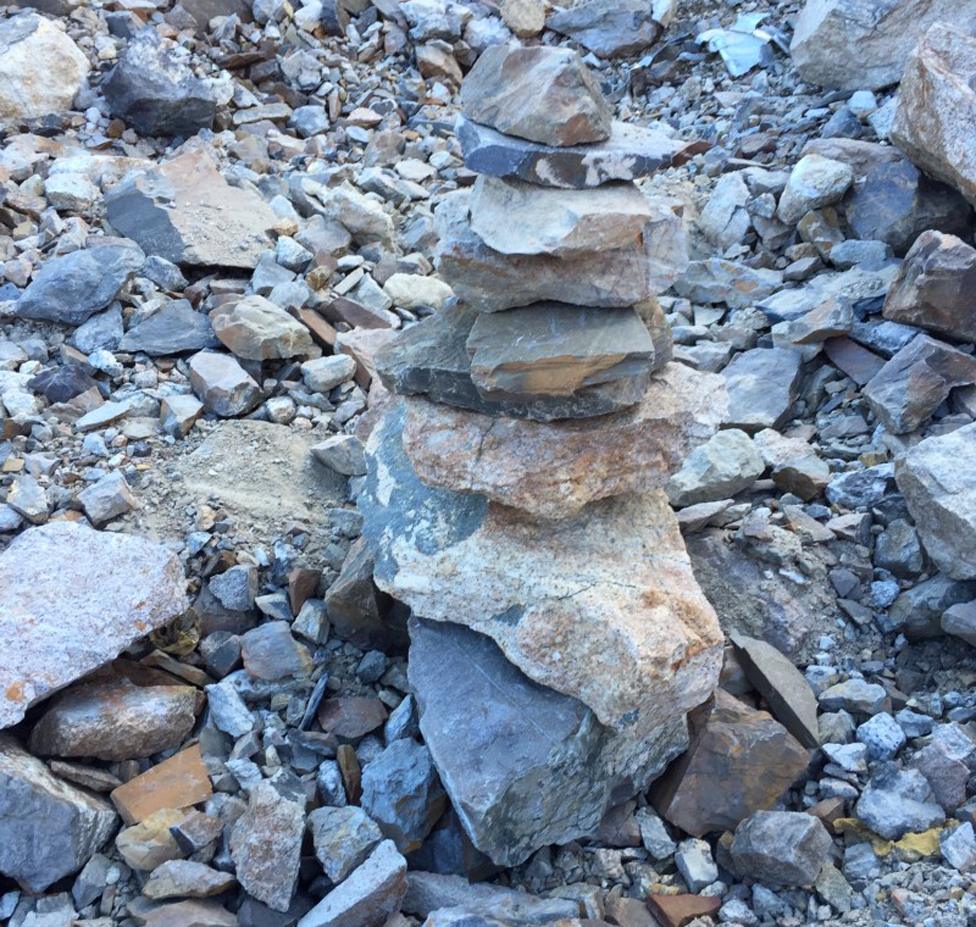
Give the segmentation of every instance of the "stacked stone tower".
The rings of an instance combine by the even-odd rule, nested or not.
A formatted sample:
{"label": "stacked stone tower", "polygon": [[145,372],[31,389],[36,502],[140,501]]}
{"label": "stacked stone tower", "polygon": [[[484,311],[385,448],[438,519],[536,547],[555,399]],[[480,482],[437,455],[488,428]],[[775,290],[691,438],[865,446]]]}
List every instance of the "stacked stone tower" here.
{"label": "stacked stone tower", "polygon": [[683,146],[651,131],[616,124],[593,76],[576,53],[556,48],[494,47],[484,52],[463,85],[459,133],[467,165],[480,174],[473,188],[450,195],[438,208],[440,275],[453,287],[458,303],[406,330],[376,359],[379,377],[396,396],[367,443],[369,470],[359,499],[379,587],[412,609],[409,675],[419,704],[421,729],[461,823],[475,845],[499,864],[517,864],[540,846],[593,833],[607,807],[644,789],[686,744],[685,714],[708,698],[717,682],[724,636],[697,583],[663,487],[689,451],[714,433],[724,411],[722,380],[671,362],[670,331],[653,294],[668,285],[666,252],[674,247],[676,217],[647,199],[633,181],[673,161]]}

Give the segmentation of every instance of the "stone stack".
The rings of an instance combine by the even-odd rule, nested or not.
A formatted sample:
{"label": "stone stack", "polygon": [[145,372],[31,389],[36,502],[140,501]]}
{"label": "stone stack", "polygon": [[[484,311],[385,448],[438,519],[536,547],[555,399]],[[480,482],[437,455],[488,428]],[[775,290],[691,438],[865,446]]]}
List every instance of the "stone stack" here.
{"label": "stone stack", "polygon": [[481,174],[472,190],[450,195],[439,207],[439,271],[460,299],[402,333],[376,356],[377,373],[395,396],[367,443],[368,470],[360,495],[365,537],[374,552],[376,585],[412,609],[409,675],[420,710],[420,727],[460,820],[475,845],[500,865],[518,864],[538,847],[594,833],[607,807],[644,789],[687,744],[686,713],[707,699],[717,683],[724,636],[696,581],[663,487],[689,451],[711,437],[726,410],[721,378],[671,362],[670,330],[653,295],[668,285],[666,267],[682,247],[674,215],[648,201],[633,181],[675,161],[684,146],[656,133],[614,123],[598,85],[576,53],[556,48],[498,47],[485,50],[463,85],[459,132],[467,164]]}

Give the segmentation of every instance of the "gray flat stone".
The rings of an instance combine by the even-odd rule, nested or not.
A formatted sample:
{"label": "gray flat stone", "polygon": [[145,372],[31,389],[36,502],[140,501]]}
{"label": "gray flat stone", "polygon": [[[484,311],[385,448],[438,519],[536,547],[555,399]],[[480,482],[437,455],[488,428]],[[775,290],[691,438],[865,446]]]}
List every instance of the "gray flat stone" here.
{"label": "gray flat stone", "polygon": [[725,379],[729,396],[729,409],[726,424],[752,433],[765,428],[777,428],[786,420],[795,398],[802,367],[802,355],[796,351],[779,348],[755,348],[736,355],[722,373]]}
{"label": "gray flat stone", "polygon": [[130,328],[122,338],[119,346],[122,351],[135,353],[140,352],[153,356],[164,356],[219,346],[207,314],[195,311],[188,300],[178,299],[167,303],[155,313]]}

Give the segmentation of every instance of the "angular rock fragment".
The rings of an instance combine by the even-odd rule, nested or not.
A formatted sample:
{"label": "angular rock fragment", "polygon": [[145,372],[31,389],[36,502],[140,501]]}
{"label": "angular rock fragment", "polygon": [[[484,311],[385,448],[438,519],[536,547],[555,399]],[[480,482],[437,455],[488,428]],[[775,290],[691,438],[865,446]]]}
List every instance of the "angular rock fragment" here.
{"label": "angular rock fragment", "polygon": [[254,268],[264,250],[272,246],[268,232],[278,223],[277,217],[260,195],[250,189],[230,186],[220,174],[213,156],[205,148],[186,150],[146,171],[133,173],[105,195],[106,217],[113,227],[137,242],[147,253],[184,266]]}
{"label": "angular rock fragment", "polygon": [[947,10],[944,22],[935,22],[922,36],[907,62],[899,91],[899,101],[890,133],[891,140],[908,155],[915,164],[927,173],[959,190],[971,204],[976,205],[976,156],[965,141],[976,128],[976,91],[969,80],[976,69],[976,38],[950,24],[961,22],[959,6],[946,1]]}
{"label": "angular rock fragment", "polygon": [[[374,430],[367,446],[369,469],[358,503],[364,516],[364,536],[376,548],[376,584],[417,613],[434,620],[462,623],[491,636],[514,663],[536,681],[584,701],[606,725],[638,734],[674,719],[701,702],[714,688],[721,662],[722,635],[713,612],[695,582],[676,521],[662,492],[603,500],[586,507],[575,519],[557,524],[533,521],[517,511],[490,504],[485,497],[430,488],[416,478],[401,444],[405,411],[397,404]],[[597,652],[608,673],[595,672],[593,656]]]}
{"label": "angular rock fragment", "polygon": [[750,437],[743,430],[727,429],[718,432],[690,453],[680,468],[670,479],[665,488],[672,506],[681,507],[728,498],[749,487],[765,471],[765,465]]}
{"label": "angular rock fragment", "polygon": [[119,853],[129,866],[142,871],[151,871],[166,861],[181,858],[184,854],[170,830],[185,818],[186,812],[175,808],[165,808],[155,812],[140,823],[123,829],[116,837],[115,844]]}
{"label": "angular rock fragment", "polygon": [[872,831],[889,840],[897,840],[910,832],[922,832],[945,821],[945,813],[942,807],[935,801],[931,787],[922,773],[915,769],[901,770],[893,761],[876,765],[868,784],[855,807],[855,813]]}
{"label": "angular rock fragment", "polygon": [[455,129],[467,167],[481,175],[522,180],[540,186],[567,189],[584,189],[615,181],[633,181],[661,169],[682,163],[689,156],[689,143],[671,138],[657,130],[614,120],[611,125],[609,138],[604,141],[571,146],[546,145],[517,138],[471,120],[460,114]]}
{"label": "angular rock fragment", "polygon": [[142,773],[114,790],[111,795],[112,800],[124,821],[129,824],[141,823],[160,810],[185,808],[207,800],[213,793],[208,773],[202,759],[200,745],[195,745],[185,749]]}
{"label": "angular rock fragment", "polygon": [[777,213],[780,220],[788,225],[797,223],[807,212],[832,204],[840,200],[853,181],[853,172],[847,164],[814,154],[807,154],[794,166],[779,202]]}
{"label": "angular rock fragment", "polygon": [[210,319],[217,338],[238,357],[250,360],[282,359],[309,353],[313,345],[308,329],[283,309],[259,295],[250,295],[232,304],[226,304],[211,312]]}
{"label": "angular rock fragment", "polygon": [[571,190],[548,188],[525,182],[482,176],[475,183],[470,203],[471,229],[489,247],[503,254],[526,255],[545,254],[564,258],[626,248],[639,241],[643,228],[652,216],[651,204],[634,184],[608,184],[595,189]]}
{"label": "angular rock fragment", "polygon": [[779,348],[756,348],[737,354],[721,373],[725,379],[729,397],[729,408],[726,424],[750,432],[766,428],[778,428],[785,420],[793,403],[802,367],[802,355],[796,351]]}
{"label": "angular rock fragment", "polygon": [[713,705],[704,707],[691,715],[691,741],[688,751],[676,761],[654,787],[654,806],[663,817],[686,832],[699,837],[714,831],[731,830],[755,811],[771,808],[806,771],[811,756],[789,732],[766,712],[756,711],[719,688],[715,693]]}
{"label": "angular rock fragment", "polygon": [[241,635],[241,650],[245,669],[255,679],[274,680],[295,676],[308,676],[314,666],[307,648],[293,638],[288,621],[269,621]]}
{"label": "angular rock fragment", "polygon": [[756,448],[771,472],[772,479],[783,491],[792,493],[807,501],[813,500],[823,492],[830,481],[830,467],[807,442],[797,438],[789,438],[771,429],[765,429],[756,434],[753,440]]}
{"label": "angular rock fragment", "polygon": [[674,282],[675,290],[678,294],[695,302],[708,303],[724,303],[733,308],[744,308],[753,306],[780,290],[783,282],[782,275],[779,271],[753,267],[720,258],[709,258],[704,260],[695,260],[685,266],[680,276]]}
{"label": "angular rock fragment", "polygon": [[170,300],[156,312],[131,327],[125,334],[119,344],[120,350],[133,353],[141,352],[153,357],[169,355],[215,347],[217,343],[210,320],[205,313],[195,311],[187,299]]}
{"label": "angular rock fragment", "polygon": [[201,129],[211,128],[219,106],[228,102],[234,89],[229,80],[220,81],[197,78],[192,71],[175,53],[172,47],[167,47],[155,29],[150,27],[140,31],[127,42],[115,66],[101,86],[113,116],[120,118],[141,134],[153,136],[193,135]]}
{"label": "angular rock fragment", "polygon": [[461,86],[461,107],[468,118],[507,134],[548,145],[567,146],[603,141],[609,137],[612,118],[610,110],[595,79],[578,54],[568,49],[543,46],[528,47],[493,45],[483,51]]}
{"label": "angular rock fragment", "polygon": [[976,423],[945,434],[926,438],[896,461],[895,478],[909,508],[926,552],[943,572],[956,579],[976,579],[976,475],[969,463],[976,438]]}
{"label": "angular rock fragment", "polygon": [[976,340],[976,306],[972,298],[976,283],[976,250],[955,236],[926,230],[918,238],[908,253],[886,298],[883,313],[886,319],[918,327],[962,341]]}
{"label": "angular rock fragment", "polygon": [[77,871],[107,842],[117,826],[117,817],[107,802],[86,791],[75,788],[51,774],[43,763],[29,754],[11,737],[0,733],[0,833],[0,872],[18,882],[29,892],[40,893],[65,876]]}
{"label": "angular rock fragment", "polygon": [[482,312],[493,312],[546,300],[596,307],[627,307],[643,301],[667,288],[687,265],[687,248],[681,220],[671,211],[652,202],[653,218],[644,228],[642,238],[629,247],[591,255],[579,255],[570,261],[547,255],[504,255],[489,247],[471,228],[469,216],[469,191],[459,191],[446,197],[435,209],[435,218],[439,236],[437,259],[439,271],[458,297]]}
{"label": "angular rock fragment", "polygon": [[673,15],[674,3],[670,0],[656,0],[650,3],[639,0],[585,0],[565,9],[558,9],[547,18],[547,26],[558,33],[568,36],[598,56],[604,58],[624,57],[640,53],[656,41]]}
{"label": "angular rock fragment", "polygon": [[201,351],[189,359],[190,380],[196,394],[209,410],[222,417],[231,417],[244,414],[254,408],[262,397],[261,389],[256,382],[232,356],[210,351]]}
{"label": "angular rock fragment", "polygon": [[113,519],[130,511],[136,506],[136,498],[132,492],[124,476],[119,470],[104,477],[78,494],[78,499],[89,521],[96,527],[101,527]]}
{"label": "angular rock fragment", "polygon": [[326,875],[336,884],[340,883],[357,867],[363,863],[371,852],[384,839],[378,825],[359,807],[321,807],[312,812],[308,819],[308,826],[312,834],[316,855]]}
{"label": "angular rock fragment", "polygon": [[[406,401],[407,414],[403,437],[405,451],[416,474],[427,485],[455,491],[476,493],[542,518],[569,517],[593,499],[660,488],[693,448],[710,437],[723,415],[723,383],[716,375],[695,372],[683,365],[670,363],[654,376],[642,402],[633,409],[589,422],[541,423],[482,415],[416,399]],[[471,447],[479,448],[479,454],[471,455]]]}
{"label": "angular rock fragment", "polygon": [[187,860],[171,860],[162,864],[152,872],[143,887],[143,895],[156,901],[171,898],[204,898],[227,891],[237,883],[232,874],[216,870],[199,862]]}
{"label": "angular rock fragment", "polygon": [[926,335],[919,335],[892,357],[865,386],[863,392],[872,409],[888,430],[895,434],[902,434],[913,431],[926,423],[954,388],[976,383],[976,359]]}
{"label": "angular rock fragment", "polygon": [[764,883],[792,886],[805,886],[814,884],[832,848],[831,838],[821,822],[809,813],[758,811],[738,826],[730,849],[732,861],[742,875],[751,875]]}
{"label": "angular rock fragment", "polygon": [[161,545],[135,536],[97,532],[77,523],[62,521],[30,529],[18,536],[0,556],[0,638],[8,642],[8,656],[0,665],[0,728],[18,723],[27,708],[112,659],[133,642],[180,615],[187,607],[183,569],[177,557]]}
{"label": "angular rock fragment", "polygon": [[50,20],[32,11],[26,11],[0,22],[0,122],[5,123],[39,118],[69,110],[90,69],[87,57],[68,36]]}
{"label": "angular rock fragment", "polygon": [[[635,738],[627,729],[618,733],[603,726],[583,703],[533,682],[508,661],[495,643],[485,636],[457,625],[413,619],[410,624],[411,642],[408,674],[418,701],[421,730],[457,814],[474,844],[501,866],[518,864],[542,845],[567,842],[594,830],[610,805],[645,788],[687,743],[683,717]],[[462,905],[462,900],[441,899],[445,905]]]}

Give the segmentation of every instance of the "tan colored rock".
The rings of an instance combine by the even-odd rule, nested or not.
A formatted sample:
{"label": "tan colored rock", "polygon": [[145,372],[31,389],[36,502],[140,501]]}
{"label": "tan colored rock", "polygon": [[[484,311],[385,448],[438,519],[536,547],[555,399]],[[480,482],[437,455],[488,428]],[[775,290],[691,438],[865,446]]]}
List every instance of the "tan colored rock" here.
{"label": "tan colored rock", "polygon": [[772,429],[763,429],[754,436],[754,445],[770,470],[773,480],[784,491],[793,493],[807,501],[814,499],[824,491],[831,477],[829,467],[810,444],[798,438],[787,437]]}
{"label": "tan colored rock", "polygon": [[705,700],[715,686],[721,665],[723,637],[714,612],[696,583],[675,518],[662,490],[593,502],[573,518],[556,523],[533,520],[516,510],[490,503],[484,496],[449,492],[425,486],[414,473],[400,441],[406,412],[398,403],[372,433],[366,450],[370,465],[358,503],[365,519],[364,536],[376,551],[376,585],[427,619],[461,623],[493,638],[509,660],[536,682],[577,698],[592,709],[604,725],[640,734],[678,717]]}
{"label": "tan colored rock", "polygon": [[928,174],[955,187],[972,203],[976,205],[976,151],[971,143],[976,131],[976,89],[971,82],[976,69],[976,38],[946,22],[936,22],[924,35],[906,65],[900,88],[898,105],[890,133],[891,141],[904,151],[916,165]]}
{"label": "tan colored rock", "polygon": [[589,420],[572,420],[548,423],[484,415],[414,398],[406,400],[407,417],[403,435],[404,449],[417,476],[428,485],[460,492],[483,494],[495,502],[520,509],[540,518],[566,518],[594,499],[661,488],[691,450],[713,434],[724,414],[724,381],[718,375],[696,372],[681,364],[670,363],[654,377],[643,401],[633,410]]}
{"label": "tan colored rock", "polygon": [[513,33],[521,38],[530,38],[539,34],[545,26],[546,6],[544,0],[503,0],[500,11],[503,20]]}
{"label": "tan colored rock", "polygon": [[203,762],[199,745],[194,745],[155,766],[111,792],[112,801],[125,821],[130,824],[142,822],[155,812],[164,809],[181,809],[204,801],[212,795],[212,788],[206,767]]}
{"label": "tan colored rock", "polygon": [[123,829],[115,838],[115,844],[119,853],[130,867],[143,871],[150,871],[167,861],[180,858],[185,855],[177,843],[171,832],[171,828],[181,822],[185,816],[185,812],[175,808],[163,808],[153,813],[137,824]]}
{"label": "tan colored rock", "polygon": [[238,357],[253,360],[280,359],[307,354],[312,350],[313,344],[308,329],[283,309],[259,295],[250,295],[231,305],[220,306],[209,315],[217,338]]}

